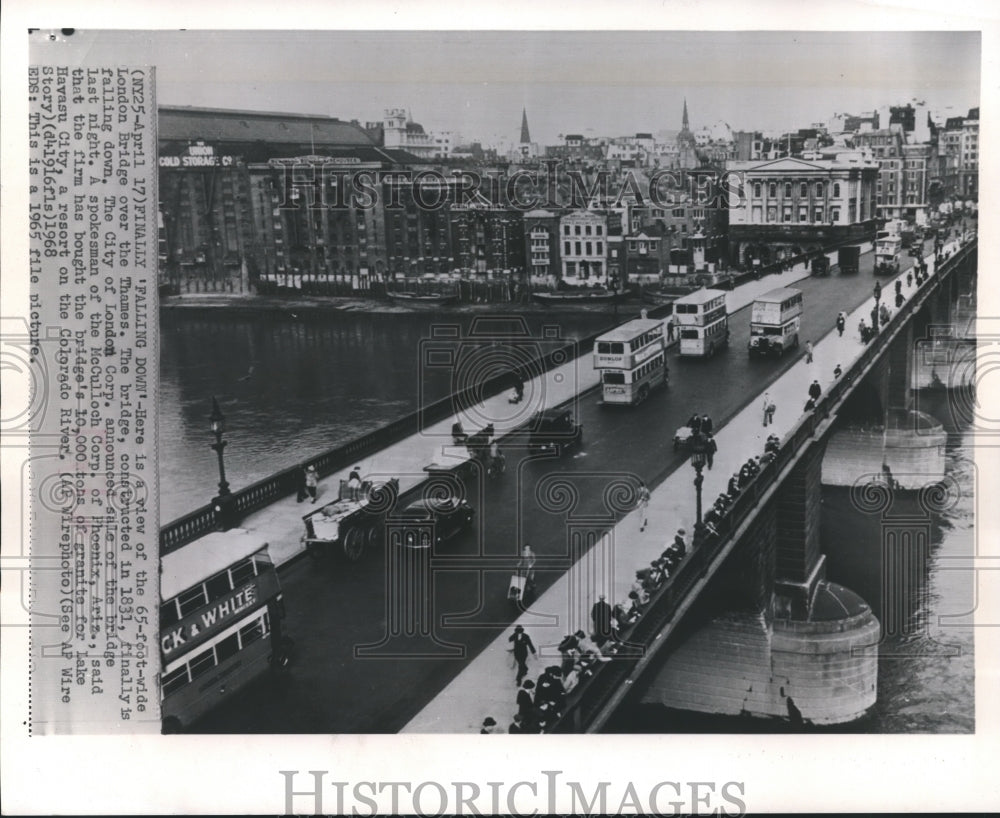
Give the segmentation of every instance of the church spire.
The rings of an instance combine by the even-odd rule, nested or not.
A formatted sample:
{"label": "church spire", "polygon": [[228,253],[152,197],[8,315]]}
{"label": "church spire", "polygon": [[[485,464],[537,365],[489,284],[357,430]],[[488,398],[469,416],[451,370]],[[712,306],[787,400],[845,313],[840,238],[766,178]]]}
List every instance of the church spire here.
{"label": "church spire", "polygon": [[688,111],[686,103],[686,98],[685,96],[683,106],[682,127],[685,131],[689,129],[689,124]]}
{"label": "church spire", "polygon": [[526,109],[522,108],[522,114],[521,133],[520,142],[523,144],[530,144],[530,137],[526,113]]}

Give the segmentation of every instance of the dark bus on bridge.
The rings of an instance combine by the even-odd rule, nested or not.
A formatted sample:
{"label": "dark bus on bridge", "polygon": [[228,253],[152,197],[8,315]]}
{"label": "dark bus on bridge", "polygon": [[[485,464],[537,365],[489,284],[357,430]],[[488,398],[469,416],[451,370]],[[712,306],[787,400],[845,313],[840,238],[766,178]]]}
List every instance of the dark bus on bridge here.
{"label": "dark bus on bridge", "polygon": [[277,575],[266,545],[253,533],[240,529],[211,533],[161,558],[161,598],[159,630],[161,666],[160,682],[161,714],[164,732],[178,732],[265,672],[287,665],[289,639],[282,637],[283,600]]}

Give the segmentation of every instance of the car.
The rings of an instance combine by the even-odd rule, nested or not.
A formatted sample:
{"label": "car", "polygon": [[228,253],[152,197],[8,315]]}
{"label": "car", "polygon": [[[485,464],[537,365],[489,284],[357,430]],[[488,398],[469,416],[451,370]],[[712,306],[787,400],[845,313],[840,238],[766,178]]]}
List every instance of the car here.
{"label": "car", "polygon": [[528,443],[529,451],[534,453],[551,452],[559,454],[567,447],[579,444],[582,440],[582,425],[575,423],[572,411],[568,409],[549,409],[538,413],[533,420]]}
{"label": "car", "polygon": [[422,497],[411,501],[402,508],[392,513],[386,521],[391,543],[396,532],[399,536],[399,545],[410,548],[427,548],[431,546],[432,536],[435,544],[444,542],[451,539],[469,527],[474,517],[474,509],[462,498],[450,494],[446,496]]}

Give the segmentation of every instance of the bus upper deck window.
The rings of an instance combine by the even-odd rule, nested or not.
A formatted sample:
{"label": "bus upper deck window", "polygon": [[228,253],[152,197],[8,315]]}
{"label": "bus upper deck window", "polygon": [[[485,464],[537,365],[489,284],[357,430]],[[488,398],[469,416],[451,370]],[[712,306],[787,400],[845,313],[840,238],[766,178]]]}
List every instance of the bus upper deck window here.
{"label": "bus upper deck window", "polygon": [[249,580],[255,576],[255,572],[252,559],[247,559],[230,569],[230,574],[232,579],[232,583],[234,588],[243,583]]}

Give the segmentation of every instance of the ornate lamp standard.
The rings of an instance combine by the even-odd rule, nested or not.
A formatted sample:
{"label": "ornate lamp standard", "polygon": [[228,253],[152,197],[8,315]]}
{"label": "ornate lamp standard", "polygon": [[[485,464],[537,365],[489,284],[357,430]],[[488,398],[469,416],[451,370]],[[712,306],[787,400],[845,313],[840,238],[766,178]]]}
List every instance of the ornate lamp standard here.
{"label": "ornate lamp standard", "polygon": [[702,529],[702,487],[704,478],[702,471],[707,461],[708,448],[702,434],[695,434],[691,441],[691,455],[690,462],[696,473],[694,484],[696,491],[696,518],[695,531],[699,533]]}
{"label": "ornate lamp standard", "polygon": [[874,330],[878,331],[880,326],[879,313],[880,301],[882,290],[880,282],[876,281],[873,289],[873,293],[875,300],[875,305],[872,312],[873,328]]}
{"label": "ornate lamp standard", "polygon": [[211,501],[216,515],[216,521],[221,530],[227,530],[237,523],[236,513],[235,498],[230,491],[228,482],[226,480],[224,464],[224,449],[228,442],[222,439],[225,429],[225,417],[222,413],[215,397],[213,395],[213,408],[210,417],[210,431],[214,435],[216,442],[209,447],[217,453],[219,472],[219,494]]}

